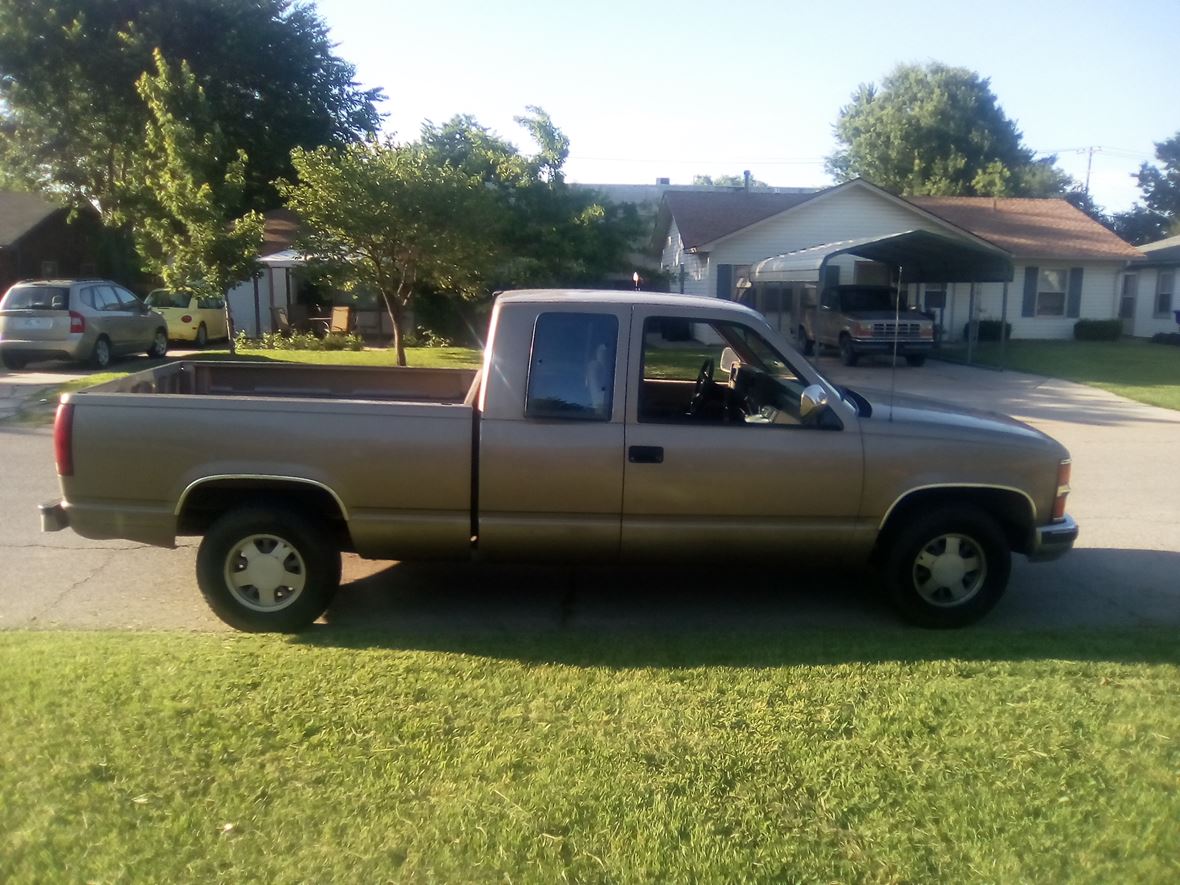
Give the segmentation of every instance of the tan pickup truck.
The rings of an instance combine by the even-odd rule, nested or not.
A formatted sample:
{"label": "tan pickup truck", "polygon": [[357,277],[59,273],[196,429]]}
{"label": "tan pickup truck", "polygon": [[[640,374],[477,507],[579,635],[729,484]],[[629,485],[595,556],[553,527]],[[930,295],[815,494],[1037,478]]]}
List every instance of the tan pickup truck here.
{"label": "tan pickup truck", "polygon": [[64,500],[42,506],[42,528],[172,547],[178,535],[204,535],[197,557],[197,582],[216,614],[245,630],[296,630],[323,613],[339,584],[341,550],[380,560],[462,559],[547,561],[728,560],[746,563],[813,559],[822,554],[876,563],[889,594],[906,617],[928,626],[959,626],[975,620],[997,603],[1008,581],[1011,552],[1049,560],[1071,549],[1078,527],[1064,512],[1070,466],[1067,450],[1046,435],[999,414],[969,413],[933,402],[864,394],[830,384],[756,313],[737,304],[706,298],[637,293],[538,290],[505,294],[495,304],[482,370],[358,368],[229,362],[177,362],[63,397],[55,424],[55,449]]}

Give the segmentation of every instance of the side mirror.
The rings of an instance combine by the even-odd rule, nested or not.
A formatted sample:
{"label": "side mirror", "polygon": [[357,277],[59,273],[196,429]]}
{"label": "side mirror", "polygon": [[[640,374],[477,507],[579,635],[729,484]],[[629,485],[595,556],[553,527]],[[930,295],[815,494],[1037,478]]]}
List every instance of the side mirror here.
{"label": "side mirror", "polygon": [[818,414],[829,407],[828,395],[823,385],[814,384],[805,388],[801,394],[800,407],[800,419],[807,419]]}
{"label": "side mirror", "polygon": [[719,366],[722,372],[728,374],[735,364],[739,362],[738,356],[732,348],[727,346],[723,350],[719,359]]}

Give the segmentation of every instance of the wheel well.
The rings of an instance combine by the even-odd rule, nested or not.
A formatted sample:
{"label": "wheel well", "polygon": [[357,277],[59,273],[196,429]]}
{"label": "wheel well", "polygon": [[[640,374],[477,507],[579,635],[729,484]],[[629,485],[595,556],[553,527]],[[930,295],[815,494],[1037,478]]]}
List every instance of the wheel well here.
{"label": "wheel well", "polygon": [[235,478],[205,482],[190,491],[184,499],[177,520],[177,535],[204,535],[214,521],[228,511],[246,506],[269,506],[298,511],[323,522],[334,536],[342,550],[353,550],[346,519],[338,499],[326,488],[318,485],[279,479],[253,478]]}
{"label": "wheel well", "polygon": [[904,526],[915,514],[946,506],[975,507],[986,513],[994,519],[1014,552],[1027,553],[1034,526],[1034,516],[1031,503],[1024,495],[1013,490],[994,488],[944,487],[918,490],[907,494],[894,506],[879,534],[878,548],[886,548],[888,539],[900,526]]}

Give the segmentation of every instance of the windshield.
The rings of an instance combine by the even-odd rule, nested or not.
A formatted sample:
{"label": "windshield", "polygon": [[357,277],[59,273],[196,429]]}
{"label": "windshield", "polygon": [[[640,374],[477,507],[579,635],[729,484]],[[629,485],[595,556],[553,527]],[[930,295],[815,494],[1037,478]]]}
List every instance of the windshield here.
{"label": "windshield", "polygon": [[146,298],[145,302],[148,306],[156,308],[188,308],[191,298],[191,294],[179,292],[171,292],[167,290],[158,289],[152,291]]}
{"label": "windshield", "polygon": [[846,311],[894,311],[894,293],[887,289],[854,289],[840,292],[841,308]]}
{"label": "windshield", "polygon": [[53,286],[26,286],[13,286],[0,303],[0,310],[68,310],[68,288]]}

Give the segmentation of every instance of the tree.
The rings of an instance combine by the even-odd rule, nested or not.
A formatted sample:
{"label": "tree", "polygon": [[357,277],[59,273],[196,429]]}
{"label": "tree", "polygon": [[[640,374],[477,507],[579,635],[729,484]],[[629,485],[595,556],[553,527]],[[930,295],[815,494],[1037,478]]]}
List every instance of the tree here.
{"label": "tree", "polygon": [[834,131],[840,147],[827,158],[827,170],[840,182],[861,176],[887,189],[908,195],[1059,196],[1072,181],[1055,166],[1055,157],[1037,159],[1023,143],[1021,133],[1001,109],[987,79],[970,70],[932,63],[922,66],[901,64],[885,77],[880,87],[872,83],[859,85],[848,105],[841,107]]}
{"label": "tree", "polygon": [[[133,213],[136,244],[146,269],[161,278],[167,288],[223,298],[232,285],[251,276],[263,236],[263,217],[255,210],[234,218],[246,180],[247,157],[244,151],[228,146],[204,92],[187,62],[173,69],[158,50],[154,55],[156,73],[141,75],[136,87],[150,115],[144,136],[144,147],[127,177],[116,183],[121,196],[119,203]],[[226,307],[233,348],[232,321],[227,298]]]}
{"label": "tree", "polygon": [[1143,198],[1143,204],[1136,203],[1130,210],[1114,215],[1113,229],[1124,239],[1137,246],[1170,236],[1180,228],[1180,131],[1170,138],[1155,144],[1157,161],[1162,167],[1147,163],[1142,163],[1135,176]]}
{"label": "tree", "polygon": [[493,232],[497,229],[495,199],[479,177],[453,164],[438,161],[421,145],[372,140],[337,149],[295,150],[291,158],[298,176],[297,183],[282,182],[279,188],[289,207],[300,216],[305,228],[297,246],[319,264],[326,279],[342,288],[374,291],[382,297],[393,325],[393,341],[399,365],[406,365],[403,322],[417,292],[424,286],[472,294],[478,292],[479,270],[487,266],[495,245]]}
{"label": "tree", "polygon": [[[696,186],[729,187],[743,188],[746,184],[744,175],[727,174],[718,176],[702,175],[694,175],[692,184]],[[766,189],[770,187],[767,183],[751,177],[749,186],[753,189]]]}
{"label": "tree", "polygon": [[379,90],[361,90],[354,81],[354,67],[333,54],[327,29],[311,4],[275,0],[0,0],[0,163],[31,185],[96,205],[108,219],[117,212],[115,182],[127,176],[150,115],[135,86],[142,74],[153,69],[152,52],[158,48],[172,62],[186,61],[198,84],[204,88],[210,118],[217,122],[228,145],[250,149],[251,161],[242,190],[243,203],[260,209],[273,204],[273,179],[290,173],[291,148],[340,145],[376,131],[380,120],[373,103],[381,97]]}

